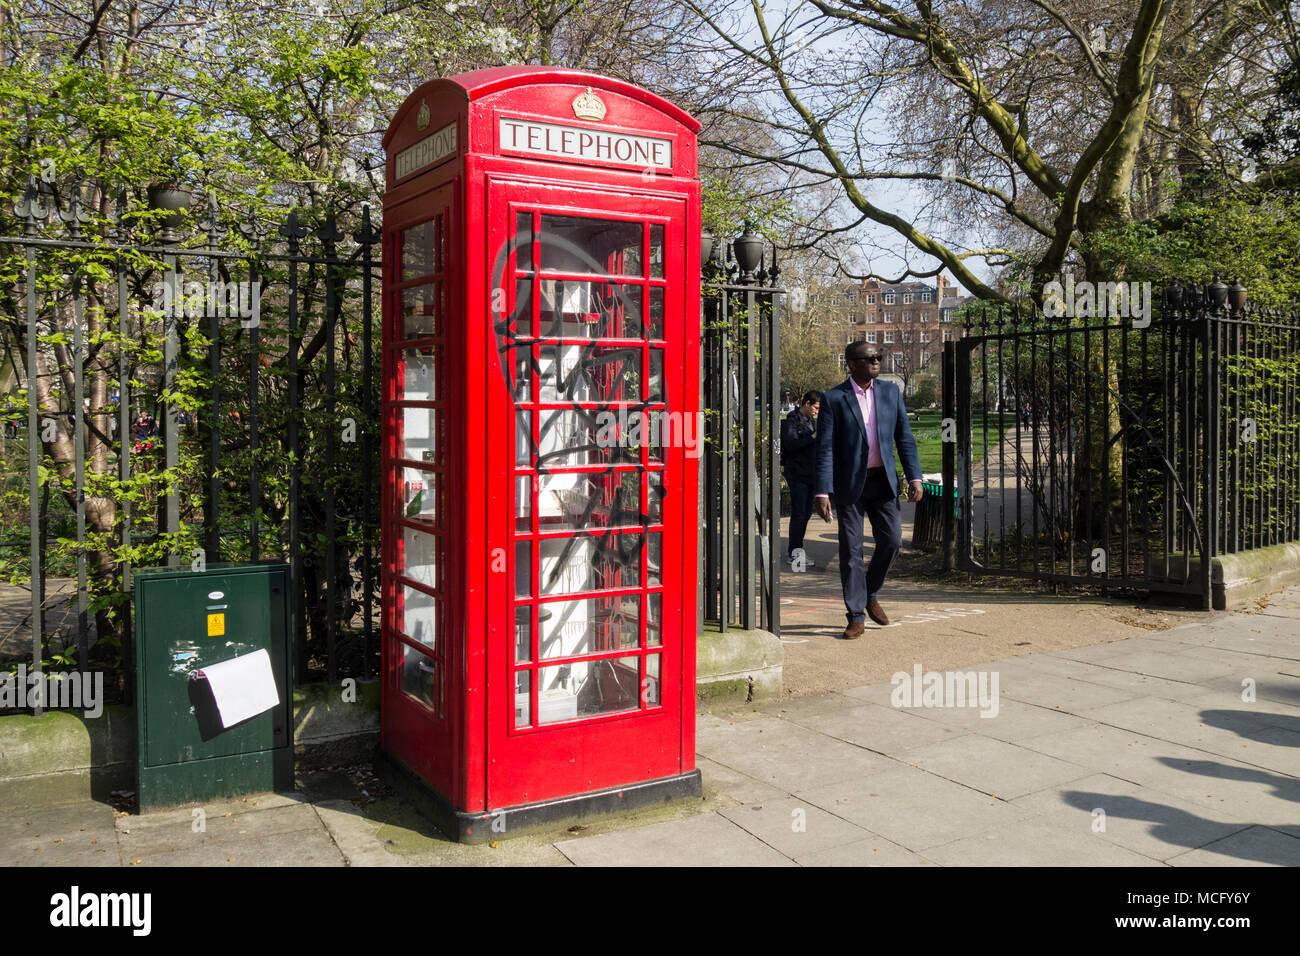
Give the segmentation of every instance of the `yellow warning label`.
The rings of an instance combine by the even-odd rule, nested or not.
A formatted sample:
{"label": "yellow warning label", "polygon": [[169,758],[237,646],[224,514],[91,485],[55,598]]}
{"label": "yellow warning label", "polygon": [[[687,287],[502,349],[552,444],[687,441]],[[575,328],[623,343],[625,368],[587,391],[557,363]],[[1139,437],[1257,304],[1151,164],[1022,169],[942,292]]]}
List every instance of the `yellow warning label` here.
{"label": "yellow warning label", "polygon": [[223,636],[225,632],[224,613],[207,614],[207,636]]}

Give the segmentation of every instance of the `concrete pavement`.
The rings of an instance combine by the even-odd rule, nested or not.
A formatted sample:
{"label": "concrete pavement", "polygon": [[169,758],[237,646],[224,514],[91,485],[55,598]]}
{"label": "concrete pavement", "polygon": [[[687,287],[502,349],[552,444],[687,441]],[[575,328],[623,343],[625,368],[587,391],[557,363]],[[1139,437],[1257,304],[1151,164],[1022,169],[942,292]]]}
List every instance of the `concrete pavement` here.
{"label": "concrete pavement", "polygon": [[[842,674],[924,671],[914,699],[904,701],[890,677],[789,694],[785,700],[700,713],[697,751],[706,791],[702,800],[501,841],[496,848],[451,845],[363,768],[305,775],[294,794],[271,794],[139,816],[96,803],[0,814],[0,865],[134,866],[342,865],[1086,865],[1109,866],[1300,865],[1300,587],[1238,611],[1129,625],[1115,619],[1138,611],[1070,600],[1013,615],[1032,642],[1009,653],[951,663],[1005,643],[1003,634],[980,633],[947,658],[931,657],[927,643],[938,627],[983,631],[996,609],[986,595],[963,592],[959,606],[986,613],[917,619],[888,629],[871,629],[859,643],[835,641],[830,623],[843,612],[806,603],[826,599],[820,588],[788,606],[811,620],[803,644],[788,644],[795,673],[816,671],[816,654],[861,654]],[[1071,617],[1116,625],[1119,638],[1101,643],[1058,632]],[[963,683],[949,680],[940,688],[924,673],[959,667],[972,672],[984,698],[954,696]]]}

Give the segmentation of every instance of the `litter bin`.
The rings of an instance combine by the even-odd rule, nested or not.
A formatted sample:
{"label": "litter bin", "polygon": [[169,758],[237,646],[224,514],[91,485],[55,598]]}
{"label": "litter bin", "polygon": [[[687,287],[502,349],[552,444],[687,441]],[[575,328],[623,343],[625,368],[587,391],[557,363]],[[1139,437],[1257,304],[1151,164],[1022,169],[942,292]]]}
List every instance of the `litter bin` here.
{"label": "litter bin", "polygon": [[134,574],[137,678],[138,792],[140,810],[250,793],[292,789],[293,775],[287,564],[215,564],[198,571],[185,567],[143,569]]}
{"label": "litter bin", "polygon": [[[942,544],[943,522],[943,482],[922,481],[924,496],[916,505],[913,527],[912,547],[927,550],[938,548]],[[954,516],[957,512],[956,486],[951,499]]]}

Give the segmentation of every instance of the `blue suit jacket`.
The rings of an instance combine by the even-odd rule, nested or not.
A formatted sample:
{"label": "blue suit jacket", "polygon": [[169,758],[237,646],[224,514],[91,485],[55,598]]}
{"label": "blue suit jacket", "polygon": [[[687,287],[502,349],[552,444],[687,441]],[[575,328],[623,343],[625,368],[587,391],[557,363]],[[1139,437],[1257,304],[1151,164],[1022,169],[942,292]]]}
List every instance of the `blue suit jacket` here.
{"label": "blue suit jacket", "polygon": [[[825,392],[817,421],[817,494],[830,494],[838,507],[843,502],[856,502],[861,496],[866,480],[868,449],[865,439],[866,426],[853,389],[851,378]],[[908,480],[919,480],[921,476],[920,462],[901,393],[896,385],[877,378],[873,384],[875,436],[890,486],[896,496],[899,491],[893,456],[896,445]]]}

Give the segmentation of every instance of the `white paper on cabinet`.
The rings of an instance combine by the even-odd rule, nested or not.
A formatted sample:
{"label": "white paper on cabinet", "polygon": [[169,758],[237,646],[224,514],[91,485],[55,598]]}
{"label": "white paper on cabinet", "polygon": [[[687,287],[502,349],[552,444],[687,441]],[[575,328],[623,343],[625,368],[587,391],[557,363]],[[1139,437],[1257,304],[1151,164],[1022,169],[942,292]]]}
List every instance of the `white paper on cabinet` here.
{"label": "white paper on cabinet", "polygon": [[252,653],[207,666],[195,672],[195,677],[206,678],[210,686],[224,729],[271,709],[280,702],[269,655],[264,648]]}

